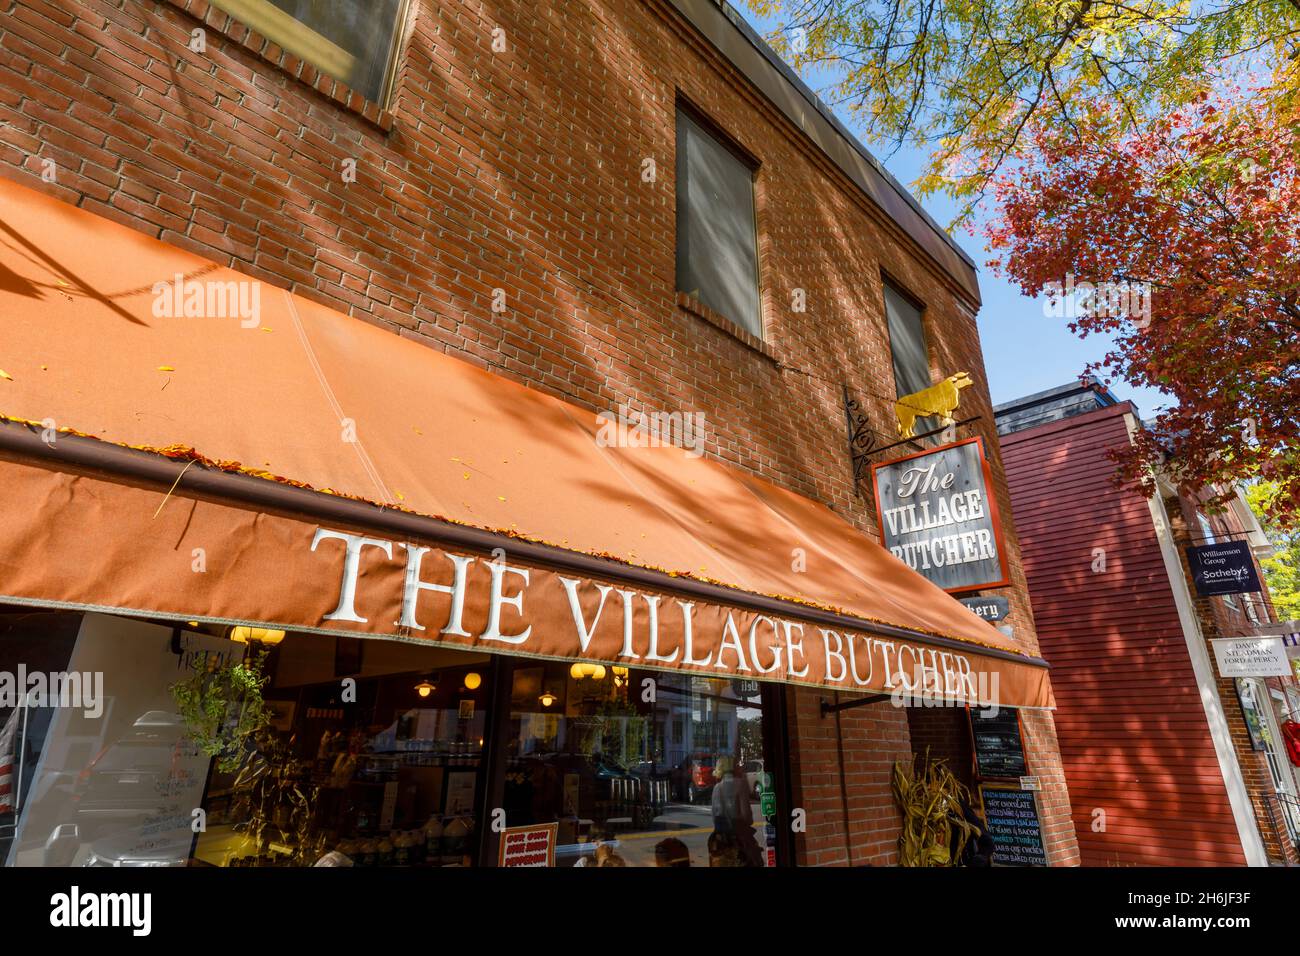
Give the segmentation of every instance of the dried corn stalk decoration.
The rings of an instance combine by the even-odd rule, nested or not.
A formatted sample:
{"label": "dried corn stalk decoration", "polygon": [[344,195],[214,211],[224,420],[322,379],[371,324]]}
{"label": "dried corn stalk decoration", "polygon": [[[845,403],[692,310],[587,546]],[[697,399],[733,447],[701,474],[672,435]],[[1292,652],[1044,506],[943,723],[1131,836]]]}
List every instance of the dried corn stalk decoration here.
{"label": "dried corn stalk decoration", "polygon": [[896,803],[902,815],[902,827],[899,839],[899,865],[904,866],[955,866],[968,842],[977,835],[977,827],[966,821],[963,809],[970,801],[970,790],[956,778],[942,760],[930,761],[928,747],[925,756],[916,758],[913,767],[909,767],[902,761],[896,761],[893,770],[892,789]]}

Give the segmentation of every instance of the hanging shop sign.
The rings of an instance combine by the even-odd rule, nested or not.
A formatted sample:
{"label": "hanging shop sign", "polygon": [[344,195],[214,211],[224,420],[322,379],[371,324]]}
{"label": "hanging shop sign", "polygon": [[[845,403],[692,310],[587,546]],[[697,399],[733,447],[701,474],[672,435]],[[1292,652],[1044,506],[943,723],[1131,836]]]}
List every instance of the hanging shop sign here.
{"label": "hanging shop sign", "polygon": [[1249,545],[1244,541],[1230,541],[1199,546],[1189,546],[1186,550],[1193,577],[1194,586],[1199,595],[1206,596],[1259,592],[1261,587]]}
{"label": "hanging shop sign", "polygon": [[996,596],[980,596],[959,599],[961,603],[971,610],[977,617],[990,622],[997,622],[1008,616],[1010,607],[1008,598]]}
{"label": "hanging shop sign", "polygon": [[498,866],[504,867],[545,868],[554,867],[558,823],[553,823],[508,828],[501,832]]}
{"label": "hanging shop sign", "polygon": [[1281,637],[1264,637],[1246,638],[1236,637],[1211,640],[1221,677],[1251,677],[1288,676],[1291,672],[1284,643]]}
{"label": "hanging shop sign", "polygon": [[994,845],[993,863],[997,865],[1020,866],[1047,866],[1047,860],[1035,791],[1005,788],[982,785],[979,789],[984,808],[985,820]]}
{"label": "hanging shop sign", "polygon": [[1017,709],[1003,707],[994,714],[986,716],[977,710],[970,710],[971,725],[977,776],[984,779],[1014,779],[1024,777],[1027,773],[1021,729]]}
{"label": "hanging shop sign", "polygon": [[980,437],[975,437],[872,467],[872,473],[882,544],[896,557],[940,587],[953,592],[1008,585],[1002,537],[995,499],[989,493],[994,484]]}

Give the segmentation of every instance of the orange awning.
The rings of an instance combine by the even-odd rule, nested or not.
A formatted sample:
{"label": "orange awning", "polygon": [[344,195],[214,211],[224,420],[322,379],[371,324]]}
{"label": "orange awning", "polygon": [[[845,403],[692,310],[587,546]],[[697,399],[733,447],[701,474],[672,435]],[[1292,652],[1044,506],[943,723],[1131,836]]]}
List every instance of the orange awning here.
{"label": "orange awning", "polygon": [[[0,416],[54,442],[3,453],[5,524],[31,536],[9,533],[0,556],[0,599],[435,640],[540,656],[619,657],[615,599],[585,649],[552,633],[541,609],[575,620],[563,581],[566,555],[601,559],[578,592],[579,607],[594,616],[602,580],[621,588],[632,568],[649,571],[640,584],[664,595],[657,619],[634,599],[627,619],[668,632],[669,603],[690,582],[715,588],[694,610],[716,615],[720,641],[728,633],[727,612],[741,631],[755,622],[758,650],[781,638],[782,619],[815,623],[840,635],[860,630],[859,656],[871,652],[870,634],[952,650],[1001,675],[1003,703],[1050,705],[1046,673],[1041,663],[822,505],[676,447],[605,447],[598,416],[317,304],[247,277],[25,188],[0,181],[0,370]],[[527,543],[528,562],[554,592],[532,602],[540,644],[491,647],[480,638],[398,627],[409,538],[445,552],[441,530],[492,532],[507,556]],[[253,481],[320,502],[309,488],[349,502],[347,526],[359,534],[381,516],[425,520],[393,535],[392,559],[373,546],[358,554],[358,607],[383,590],[399,611],[365,614],[366,625],[333,617],[346,555],[343,539],[316,536],[346,529],[200,498],[196,478],[220,472]],[[164,455],[173,480],[189,464],[165,506],[156,479],[127,478],[100,464],[73,481],[74,468],[35,461],[92,442]],[[244,565],[161,580],[158,571],[198,548],[185,517],[204,522],[207,555],[237,550]],[[224,316],[184,315],[187,295],[216,285],[229,294]],[[882,689],[825,673],[805,681],[850,689]],[[465,585],[492,588],[493,570],[478,560]],[[424,573],[429,582],[455,569],[428,553]],[[821,659],[827,637],[810,625],[805,650]],[[788,658],[782,668],[755,676],[795,680]],[[300,574],[324,581],[311,600]],[[171,315],[156,305],[179,289]],[[469,596],[466,615],[491,613]],[[241,293],[258,315],[233,307]],[[793,570],[797,548],[806,556],[805,570]],[[90,560],[99,581],[76,570]],[[497,597],[519,589],[513,577]]]}

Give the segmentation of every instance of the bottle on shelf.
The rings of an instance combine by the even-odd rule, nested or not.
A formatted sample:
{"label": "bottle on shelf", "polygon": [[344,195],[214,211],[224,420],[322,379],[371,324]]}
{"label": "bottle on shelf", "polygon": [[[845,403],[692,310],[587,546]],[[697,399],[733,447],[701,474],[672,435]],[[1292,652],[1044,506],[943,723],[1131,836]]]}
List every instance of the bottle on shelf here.
{"label": "bottle on shelf", "polygon": [[469,836],[472,828],[470,820],[463,816],[456,816],[445,826],[443,838],[442,857],[443,865],[461,865],[468,846]]}
{"label": "bottle on shelf", "polygon": [[442,861],[444,834],[444,828],[439,817],[436,813],[426,823],[423,828],[425,840],[425,853],[426,861],[431,865],[441,865]]}

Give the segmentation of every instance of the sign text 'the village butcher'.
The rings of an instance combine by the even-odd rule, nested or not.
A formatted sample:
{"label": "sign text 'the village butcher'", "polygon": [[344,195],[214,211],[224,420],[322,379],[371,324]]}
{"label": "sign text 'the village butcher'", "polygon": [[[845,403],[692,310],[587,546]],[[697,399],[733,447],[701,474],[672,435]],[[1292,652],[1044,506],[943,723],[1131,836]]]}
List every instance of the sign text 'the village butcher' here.
{"label": "sign text 'the village butcher'", "polygon": [[883,545],[896,557],[934,583],[952,592],[1006,584],[1006,575],[1001,553],[996,507],[988,492],[991,482],[980,438],[973,438],[873,467],[873,478]]}
{"label": "sign text 'the village butcher'", "polygon": [[[890,693],[983,706],[1000,703],[1000,669],[952,648],[819,626],[757,611],[575,577],[541,568],[517,565],[502,557],[484,558],[403,542],[318,527],[311,551],[332,554],[342,567],[335,606],[321,621],[360,632],[399,633],[443,644],[561,659],[587,659],[660,669],[701,671],[721,676],[757,678]],[[376,590],[379,581],[390,581],[399,588]]]}

